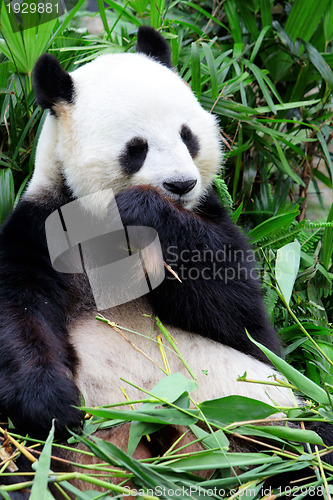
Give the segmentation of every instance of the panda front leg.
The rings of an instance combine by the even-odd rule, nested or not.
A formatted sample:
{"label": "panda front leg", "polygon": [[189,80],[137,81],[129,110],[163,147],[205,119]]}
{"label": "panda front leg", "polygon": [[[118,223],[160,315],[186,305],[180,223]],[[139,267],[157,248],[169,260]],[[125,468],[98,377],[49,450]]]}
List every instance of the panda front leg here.
{"label": "panda front leg", "polygon": [[179,276],[181,283],[169,272],[161,285],[150,293],[150,300],[156,313],[161,320],[182,328],[211,338],[267,362],[267,358],[263,354],[247,337],[245,329],[258,341],[278,354],[280,348],[278,338],[267,318],[253,260],[253,255],[245,238],[232,222],[213,193],[209,194],[198,207],[195,212],[182,208],[181,204],[176,204],[156,189],[148,186],[136,186],[125,190],[116,196],[117,205],[124,225],[145,225],[154,228],[158,233],[165,261]]}
{"label": "panda front leg", "polygon": [[82,422],[82,413],[72,406],[79,406],[79,392],[72,379],[77,361],[75,353],[67,338],[66,319],[69,300],[67,293],[67,277],[53,270],[48,256],[45,237],[44,222],[52,209],[23,200],[6,222],[0,234],[0,412],[9,417],[20,432],[43,438],[47,437],[53,418],[57,437],[64,437],[67,432],[66,427],[79,428]]}

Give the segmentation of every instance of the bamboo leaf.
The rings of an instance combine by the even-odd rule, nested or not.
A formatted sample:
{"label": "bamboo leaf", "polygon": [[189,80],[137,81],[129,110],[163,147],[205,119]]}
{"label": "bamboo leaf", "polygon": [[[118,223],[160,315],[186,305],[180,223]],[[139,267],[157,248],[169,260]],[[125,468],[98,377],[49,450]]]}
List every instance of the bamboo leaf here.
{"label": "bamboo leaf", "polygon": [[310,379],[305,376],[298,371],[281,358],[272,352],[267,348],[255,340],[248,334],[253,343],[258,346],[272,363],[286,379],[296,387],[304,394],[319,403],[325,405],[329,405],[330,403],[328,396],[324,390]]}
{"label": "bamboo leaf", "polygon": [[198,4],[187,0],[182,2],[183,4],[188,6],[202,14],[204,17],[211,20],[218,25],[227,30],[228,30],[228,26],[224,24],[216,17],[211,15],[208,11],[204,9],[199,5]]}
{"label": "bamboo leaf", "polygon": [[249,61],[248,63],[247,61],[247,67],[251,70],[254,75],[266,101],[268,106],[273,113],[276,114],[276,108],[274,103],[268,90],[263,77],[261,70],[254,64]]}
{"label": "bamboo leaf", "polygon": [[257,226],[253,229],[249,231],[248,235],[252,242],[255,243],[266,237],[275,233],[283,228],[288,228],[295,219],[299,212],[299,208],[295,208],[287,213],[283,214],[279,214],[272,217],[266,220]]}
{"label": "bamboo leaf", "polygon": [[298,184],[302,186],[304,186],[304,182],[302,180],[291,168],[279,143],[276,139],[277,138],[273,137],[274,143],[279,157],[281,162],[280,167],[281,170],[288,175]]}
{"label": "bamboo leaf", "polygon": [[24,73],[28,73],[27,65],[27,61],[25,49],[23,40],[22,35],[20,31],[14,32],[11,25],[8,12],[6,6],[6,2],[1,2],[0,11],[1,33],[4,39],[1,44],[1,49],[8,59],[13,62],[18,71]]}
{"label": "bamboo leaf", "polygon": [[237,6],[239,10],[241,19],[245,25],[248,32],[252,36],[252,40],[256,40],[259,36],[259,32],[257,26],[255,16],[253,12],[249,7],[250,7],[250,3],[248,2],[244,2],[244,0],[236,0]]}
{"label": "bamboo leaf", "polygon": [[[328,270],[332,261],[333,249],[333,228],[327,228],[329,227],[325,228],[325,229],[323,241],[322,252],[322,263]],[[333,220],[333,204],[332,204],[327,218],[327,222],[332,222]]]}
{"label": "bamboo leaf", "polygon": [[190,415],[179,410],[171,408],[163,408],[144,410],[134,410],[130,411],[124,410],[119,410],[103,408],[93,408],[83,407],[82,409],[95,416],[107,419],[112,419],[128,421],[134,421],[158,424],[189,425],[196,422],[196,418],[193,413]]}
{"label": "bamboo leaf", "polygon": [[[238,430],[241,435],[245,429],[245,435],[258,435],[258,430],[260,436],[264,436],[266,433],[266,437],[273,436],[283,440],[315,444],[322,446],[324,444],[322,438],[315,432],[311,430],[308,430],[286,426],[255,426],[249,425],[244,428],[239,427]],[[246,432],[246,430],[250,430],[253,432]]]}
{"label": "bamboo leaf", "polygon": [[210,47],[207,43],[201,43],[202,47],[208,67],[210,76],[211,94],[213,100],[217,99],[218,91],[218,78],[217,69],[214,57],[212,51]]}
{"label": "bamboo leaf", "polygon": [[333,179],[333,166],[330,153],[324,137],[321,131],[322,130],[318,130],[317,129],[316,134],[321,145],[325,160],[329,168],[331,179]]}
{"label": "bamboo leaf", "polygon": [[308,42],[304,41],[304,46],[307,53],[312,63],[318,71],[327,84],[332,91],[333,88],[333,73],[331,69],[325,60],[315,47]]}
{"label": "bamboo leaf", "polygon": [[191,45],[191,85],[194,92],[196,93],[198,100],[200,100],[201,90],[201,72],[200,57],[197,44],[193,42]]}
{"label": "bamboo leaf", "polygon": [[235,43],[242,43],[242,34],[238,16],[237,8],[235,0],[227,0],[224,4],[224,9],[231,31],[232,36]]}
{"label": "bamboo leaf", "polygon": [[[240,49],[239,51],[240,53],[242,47],[241,44],[235,44],[234,47],[234,55],[235,59],[233,63],[233,66],[236,74],[238,78],[237,83],[239,86],[242,104],[247,107],[247,98],[245,89],[244,84],[243,74],[244,74],[237,60],[236,59],[238,58],[237,53],[237,48]],[[233,94],[233,90],[229,87],[228,90],[229,94]]]}
{"label": "bamboo leaf", "polygon": [[[124,17],[127,21],[131,22],[135,26],[139,27],[141,23],[137,16],[133,15],[131,11],[130,10],[126,8],[126,4],[124,5],[120,4],[114,0],[105,0],[105,3],[111,7],[113,9],[122,17]],[[86,0],[80,0],[81,4],[82,5],[85,1]]]}
{"label": "bamboo leaf", "polygon": [[197,438],[202,440],[201,443],[206,447],[212,449],[218,446],[222,449],[228,450],[229,445],[229,441],[225,434],[222,430],[218,430],[214,432],[207,432],[197,425],[191,425],[191,429]]}
{"label": "bamboo leaf", "polygon": [[329,0],[322,0],[319,2],[311,0],[295,0],[285,25],[285,30],[294,41],[298,38],[304,39],[305,41],[309,41],[317,28],[321,19],[329,4]]}
{"label": "bamboo leaf", "polygon": [[242,396],[227,396],[222,398],[206,401],[198,405],[200,409],[208,420],[220,423],[224,425],[229,423],[243,421],[247,420],[249,415],[251,415],[251,419],[260,419],[265,418],[277,412],[276,408],[263,402]]}
{"label": "bamboo leaf", "polygon": [[264,27],[267,26],[272,26],[272,20],[271,5],[270,0],[259,0],[261,16],[262,20],[262,24]]}
{"label": "bamboo leaf", "polygon": [[[228,453],[208,451],[203,455],[175,460],[171,463],[173,467],[182,471],[208,470],[211,469],[215,470],[217,468],[224,469],[232,467],[252,466],[260,464],[267,463],[267,455],[263,453]],[[281,461],[280,457],[275,456],[270,458],[271,463],[276,463]],[[162,466],[160,469],[163,470]]]}
{"label": "bamboo leaf", "polygon": [[165,5],[165,0],[151,0],[150,5],[150,25],[156,29],[160,28],[162,24],[162,15],[164,11]]}
{"label": "bamboo leaf", "polygon": [[237,222],[242,212],[243,206],[243,201],[233,213],[232,215],[232,219],[235,224],[237,224]]}
{"label": "bamboo leaf", "polygon": [[30,500],[46,500],[53,497],[48,490],[47,486],[48,484],[48,477],[50,470],[51,456],[52,444],[54,437],[54,421],[52,421],[52,426],[48,437],[46,441],[41,455],[38,461],[37,471],[35,477],[31,491]]}
{"label": "bamboo leaf", "polygon": [[270,30],[271,26],[265,26],[262,30],[255,43],[252,53],[250,57],[250,62],[253,63],[257,55],[265,37],[268,31]]}
{"label": "bamboo leaf", "polygon": [[103,23],[103,25],[104,29],[108,36],[109,38],[110,34],[110,29],[108,24],[106,15],[105,10],[105,8],[103,0],[97,0],[97,3],[99,11],[100,16]]}
{"label": "bamboo leaf", "polygon": [[15,198],[14,183],[13,175],[11,170],[12,169],[9,168],[0,170],[0,225],[4,221],[10,212],[13,208]]}
{"label": "bamboo leaf", "polygon": [[275,275],[281,291],[287,303],[289,304],[292,292],[299,268],[301,253],[301,246],[298,241],[295,241],[286,245],[277,250],[275,269]]}
{"label": "bamboo leaf", "polygon": [[[133,473],[137,479],[149,488],[164,488],[168,492],[168,496],[171,500],[184,499],[199,499],[200,497],[199,491],[184,495],[179,494],[180,487],[173,481],[168,479],[166,475],[158,472],[157,470],[142,463],[129,456],[110,442],[103,441],[103,440],[94,436],[93,441],[89,440],[80,436],[75,436],[83,443],[98,457],[102,460],[113,465],[123,468]],[[163,471],[163,467],[159,467],[161,473]]]}
{"label": "bamboo leaf", "polygon": [[329,5],[326,12],[324,16],[324,20],[323,25],[324,30],[325,42],[327,43],[331,41],[333,37],[333,4],[332,0],[329,0]]}

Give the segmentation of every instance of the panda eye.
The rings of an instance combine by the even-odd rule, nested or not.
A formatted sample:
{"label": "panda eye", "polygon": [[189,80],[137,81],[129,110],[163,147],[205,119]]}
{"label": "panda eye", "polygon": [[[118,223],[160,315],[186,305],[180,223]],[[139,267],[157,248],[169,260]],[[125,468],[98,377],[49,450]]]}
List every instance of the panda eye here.
{"label": "panda eye", "polygon": [[199,142],[197,138],[193,133],[191,129],[185,124],[181,127],[180,135],[189,152],[193,159],[198,153],[199,151]]}
{"label": "panda eye", "polygon": [[135,173],[140,170],[145,160],[148,150],[148,144],[146,140],[140,137],[135,137],[126,144],[124,149],[120,156],[120,163],[123,170],[126,174],[130,175]]}

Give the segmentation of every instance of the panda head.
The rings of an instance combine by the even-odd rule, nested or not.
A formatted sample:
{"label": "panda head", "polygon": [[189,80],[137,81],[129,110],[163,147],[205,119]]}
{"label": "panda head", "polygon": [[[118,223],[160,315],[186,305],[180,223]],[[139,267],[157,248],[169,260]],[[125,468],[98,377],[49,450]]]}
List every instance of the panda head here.
{"label": "panda head", "polygon": [[46,54],[39,59],[34,69],[33,80],[38,104],[50,111],[43,128],[37,148],[35,172],[27,193],[36,196],[41,189],[53,189],[64,180],[76,198],[110,189],[115,193],[134,185],[150,185],[158,188],[173,201],[180,202],[186,208],[190,209],[196,206],[209,187],[220,166],[221,154],[218,128],[214,117],[201,107],[191,90],[172,69],[170,52],[166,41],[153,29],[142,26],[139,30],[136,53],[104,55],[70,73],[65,72],[54,57]]}

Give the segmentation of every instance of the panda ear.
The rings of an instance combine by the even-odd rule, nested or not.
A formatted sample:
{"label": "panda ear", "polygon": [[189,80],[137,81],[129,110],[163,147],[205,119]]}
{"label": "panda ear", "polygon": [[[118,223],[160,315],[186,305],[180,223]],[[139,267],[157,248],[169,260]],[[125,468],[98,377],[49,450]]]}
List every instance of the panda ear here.
{"label": "panda ear", "polygon": [[71,77],[61,66],[58,60],[53,56],[46,53],[39,58],[34,68],[32,77],[37,103],[44,109],[49,109],[53,110],[54,106],[60,101],[64,101],[69,103],[73,102],[74,94],[74,85]]}
{"label": "panda ear", "polygon": [[150,27],[146,26],[141,26],[138,31],[137,39],[136,52],[145,54],[155,59],[155,60],[171,69],[172,69],[171,51],[165,39],[154,29]]}

